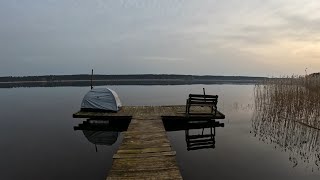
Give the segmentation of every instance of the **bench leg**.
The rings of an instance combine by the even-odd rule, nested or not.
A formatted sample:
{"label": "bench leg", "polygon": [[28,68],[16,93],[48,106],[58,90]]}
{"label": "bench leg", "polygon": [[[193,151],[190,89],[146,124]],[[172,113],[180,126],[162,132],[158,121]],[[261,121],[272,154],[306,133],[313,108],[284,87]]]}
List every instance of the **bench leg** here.
{"label": "bench leg", "polygon": [[189,104],[187,99],[186,101],[186,111],[185,109],[186,116],[188,113],[188,108]]}

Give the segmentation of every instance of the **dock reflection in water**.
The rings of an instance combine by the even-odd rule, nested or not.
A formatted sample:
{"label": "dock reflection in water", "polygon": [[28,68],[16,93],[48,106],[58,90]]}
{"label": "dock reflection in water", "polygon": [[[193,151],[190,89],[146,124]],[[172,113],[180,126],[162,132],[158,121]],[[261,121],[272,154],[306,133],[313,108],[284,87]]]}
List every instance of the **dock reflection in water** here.
{"label": "dock reflection in water", "polygon": [[224,127],[224,123],[221,123],[213,119],[211,120],[181,120],[163,119],[163,121],[166,131],[185,131],[185,139],[188,152],[189,151],[193,150],[208,149],[214,149],[215,147],[215,141],[216,127]]}
{"label": "dock reflection in water", "polygon": [[87,120],[77,126],[74,127],[74,130],[81,130],[88,141],[95,145],[96,153],[98,150],[97,144],[98,145],[112,146],[117,140],[120,133],[127,130],[130,122],[130,120],[117,120],[97,119],[87,119]]}
{"label": "dock reflection in water", "polygon": [[[220,123],[219,121],[213,120],[176,120],[168,119],[164,118],[163,121],[166,131],[185,131],[185,138],[187,149],[188,151],[193,150],[215,148],[215,141],[216,127],[224,127],[224,123]],[[121,119],[121,120],[94,119],[93,119],[87,119],[87,120],[74,127],[74,131],[81,130],[88,141],[95,145],[96,151],[98,151],[97,145],[101,145],[110,146],[114,144],[117,140],[120,133],[121,132],[127,131],[130,122],[129,118],[128,120]]]}

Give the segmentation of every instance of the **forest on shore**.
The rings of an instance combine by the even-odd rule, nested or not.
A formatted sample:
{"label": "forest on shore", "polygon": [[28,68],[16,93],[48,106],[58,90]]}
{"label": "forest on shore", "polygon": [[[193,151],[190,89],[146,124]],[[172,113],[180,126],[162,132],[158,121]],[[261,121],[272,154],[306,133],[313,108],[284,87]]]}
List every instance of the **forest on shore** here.
{"label": "forest on shore", "polygon": [[70,81],[82,81],[91,80],[91,78],[96,81],[97,80],[105,80],[110,81],[110,80],[114,81],[119,80],[121,81],[126,80],[181,80],[187,81],[208,80],[219,80],[217,81],[226,80],[255,80],[253,81],[266,79],[266,77],[261,77],[239,76],[218,76],[206,75],[202,76],[198,75],[186,75],[164,74],[147,74],[125,75],[94,75],[92,76],[88,74],[81,74],[77,75],[54,75],[32,76],[10,76],[0,77],[0,82],[24,82],[26,81],[31,82],[35,82],[39,81],[43,82],[45,81],[49,82]]}

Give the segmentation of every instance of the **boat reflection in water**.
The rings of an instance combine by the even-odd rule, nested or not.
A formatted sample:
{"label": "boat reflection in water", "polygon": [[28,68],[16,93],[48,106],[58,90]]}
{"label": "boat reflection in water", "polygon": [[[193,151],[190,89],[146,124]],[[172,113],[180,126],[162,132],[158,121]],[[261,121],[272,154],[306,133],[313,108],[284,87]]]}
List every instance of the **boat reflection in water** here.
{"label": "boat reflection in water", "polygon": [[182,120],[163,119],[164,124],[166,131],[185,131],[185,139],[188,151],[192,150],[207,149],[211,149],[215,148],[215,139],[216,127],[224,127],[224,123],[221,123],[212,119],[213,120],[188,120],[186,119]]}
{"label": "boat reflection in water", "polygon": [[256,108],[253,116],[252,123],[252,127],[254,136],[259,138],[259,140],[266,143],[275,145],[275,148],[288,153],[289,155],[289,161],[292,162],[292,166],[296,167],[299,165],[313,171],[317,170],[318,172],[320,169],[320,130],[314,127],[309,126],[293,119],[287,119],[277,115],[277,113],[273,113],[270,111]]}
{"label": "boat reflection in water", "polygon": [[96,119],[89,119],[80,124],[79,125],[74,127],[74,130],[81,130],[88,141],[95,145],[96,153],[98,150],[97,145],[103,145],[110,146],[114,144],[117,140],[120,133],[127,130],[130,122],[130,120],[116,120]]}

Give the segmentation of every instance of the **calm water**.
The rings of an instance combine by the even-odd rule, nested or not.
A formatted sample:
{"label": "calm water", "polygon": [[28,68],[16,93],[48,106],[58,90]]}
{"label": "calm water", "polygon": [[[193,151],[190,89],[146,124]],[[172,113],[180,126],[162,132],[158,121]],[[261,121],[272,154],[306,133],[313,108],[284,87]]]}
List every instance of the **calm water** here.
{"label": "calm water", "polygon": [[[294,179],[319,179],[320,175],[318,156],[320,159],[318,148],[314,148],[314,141],[310,142],[306,139],[303,143],[310,146],[284,147],[275,141],[271,143],[263,138],[254,134],[252,117],[253,113],[253,85],[185,85],[181,86],[112,86],[111,88],[117,91],[124,105],[162,105],[185,104],[188,93],[201,93],[204,86],[207,94],[219,94],[218,108],[225,113],[227,118],[220,121],[225,127],[216,127],[215,148],[193,150],[187,151],[186,136],[186,131],[169,131],[168,135],[173,147],[177,152],[177,159],[184,179]],[[76,87],[61,87],[57,88],[32,88],[0,89],[0,97],[1,103],[0,112],[1,116],[0,137],[0,179],[6,180],[19,179],[104,179],[112,163],[112,157],[122,141],[121,132],[115,140],[112,145],[97,145],[97,152],[94,144],[88,140],[81,130],[74,131],[74,126],[82,124],[85,119],[73,119],[72,114],[78,110],[83,96],[90,88]],[[305,127],[302,132],[318,136],[319,132]],[[202,129],[190,130],[193,134],[202,134]],[[295,133],[295,129],[286,131],[286,135]],[[203,133],[210,132],[207,127]],[[289,135],[285,140],[290,141]]]}

